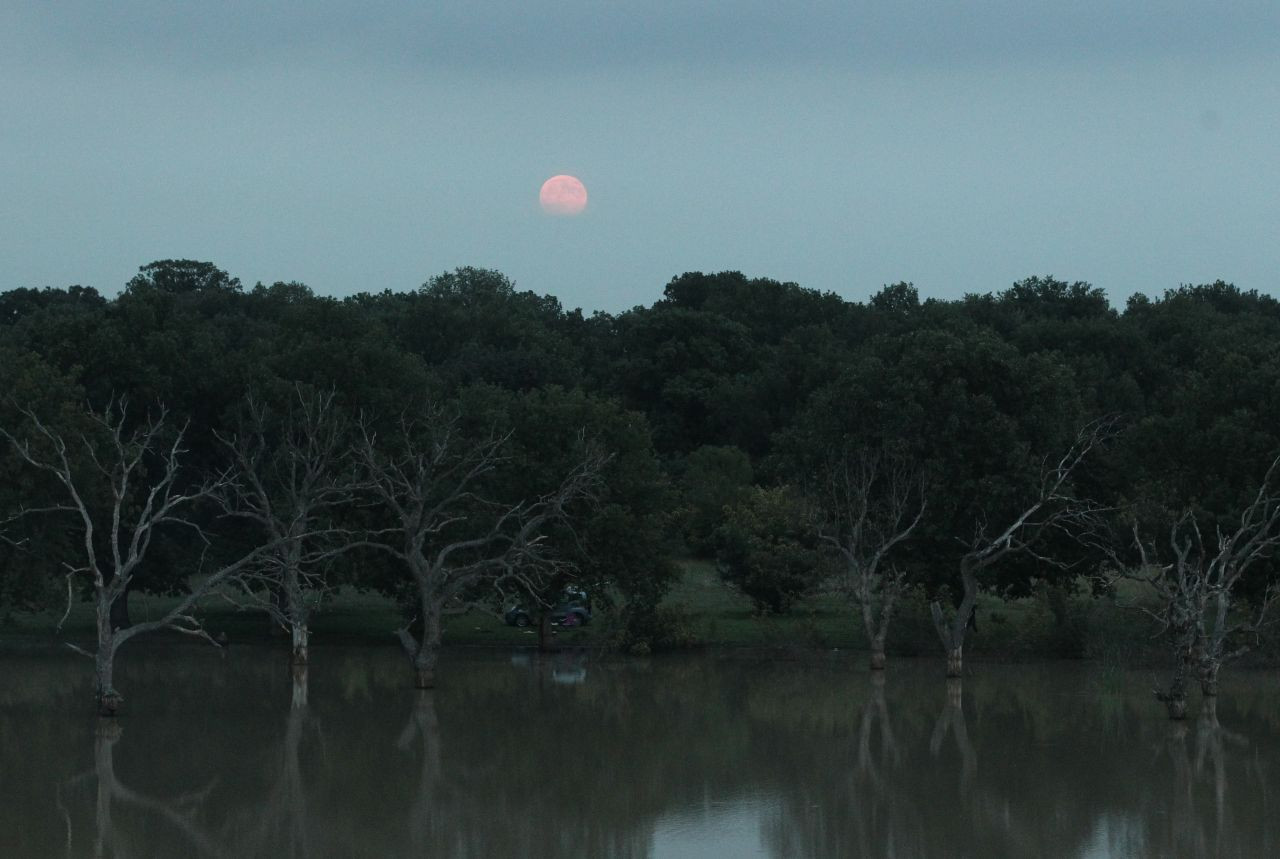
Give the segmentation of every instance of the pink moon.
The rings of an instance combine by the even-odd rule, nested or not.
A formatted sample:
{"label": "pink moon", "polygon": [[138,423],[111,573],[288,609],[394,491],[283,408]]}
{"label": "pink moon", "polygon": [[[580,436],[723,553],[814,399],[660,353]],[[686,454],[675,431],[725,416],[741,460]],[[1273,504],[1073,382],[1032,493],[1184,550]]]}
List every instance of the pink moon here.
{"label": "pink moon", "polygon": [[547,179],[540,188],[539,199],[542,209],[548,214],[560,216],[569,216],[581,213],[587,205],[588,197],[586,189],[582,182],[574,176],[562,174]]}

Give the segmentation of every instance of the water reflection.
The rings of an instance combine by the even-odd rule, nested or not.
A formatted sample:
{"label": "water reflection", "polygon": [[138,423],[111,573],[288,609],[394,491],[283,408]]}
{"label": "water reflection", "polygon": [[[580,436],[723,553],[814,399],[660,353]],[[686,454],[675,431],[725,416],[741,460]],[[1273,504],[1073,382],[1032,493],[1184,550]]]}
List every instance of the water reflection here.
{"label": "water reflection", "polygon": [[1271,677],[1236,675],[1193,724],[1171,724],[1150,700],[1144,677],[1100,678],[1072,666],[983,666],[967,679],[944,685],[931,662],[871,675],[854,661],[762,662],[705,656],[637,662],[590,659],[583,655],[452,654],[435,692],[406,689],[399,655],[391,650],[317,648],[311,666],[290,674],[283,654],[247,649],[217,660],[199,650],[143,649],[122,668],[133,691],[129,716],[100,726],[87,714],[81,664],[55,657],[5,658],[0,710],[0,856],[440,856],[619,857],[752,855],[782,857],[901,856],[1255,856],[1280,854],[1280,837],[1270,803],[1280,749],[1280,689]]}
{"label": "water reflection", "polygon": [[977,752],[969,736],[963,706],[963,681],[959,678],[947,678],[946,683],[946,704],[939,715],[931,737],[929,747],[931,755],[936,759],[940,756],[943,744],[948,734],[952,735],[961,760],[959,783],[959,791],[962,796],[968,792],[971,786],[977,765]]}
{"label": "water reflection", "polygon": [[[895,740],[885,695],[886,674],[882,671],[875,671],[870,676],[870,692],[862,709],[859,736],[857,774],[876,791],[886,783],[881,771],[895,769],[901,761],[901,753]],[[879,734],[879,749],[873,753],[872,735],[878,727]]]}
{"label": "water reflection", "polygon": [[307,786],[303,773],[303,742],[311,737],[322,743],[323,736],[309,708],[309,669],[307,665],[294,665],[289,668],[292,681],[290,707],[284,721],[283,737],[275,748],[267,752],[263,765],[266,786],[257,802],[229,815],[223,826],[224,855],[234,856],[308,857],[314,855],[313,835],[317,828],[310,817]]}
{"label": "water reflection", "polygon": [[[151,849],[148,839],[129,826],[116,827],[116,812],[147,822],[147,830],[165,828],[176,834],[186,843],[187,853],[204,856],[220,856],[222,852],[217,843],[199,822],[199,812],[209,795],[210,787],[174,796],[153,796],[131,789],[118,777],[115,766],[116,746],[124,731],[116,719],[99,719],[95,727],[93,771],[67,780],[63,790],[73,790],[91,777],[96,784],[94,796],[94,820],[91,830],[93,855],[97,857],[112,856],[146,855]],[[76,853],[76,832],[68,815],[66,848],[68,856]],[[66,813],[60,791],[59,806]]]}

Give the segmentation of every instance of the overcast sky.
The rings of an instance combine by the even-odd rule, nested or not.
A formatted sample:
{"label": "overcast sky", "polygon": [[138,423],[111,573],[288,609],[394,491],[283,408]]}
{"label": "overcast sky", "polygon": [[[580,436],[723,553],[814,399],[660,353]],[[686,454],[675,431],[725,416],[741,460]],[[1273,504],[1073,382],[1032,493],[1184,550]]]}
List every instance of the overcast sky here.
{"label": "overcast sky", "polygon": [[[502,270],[522,288],[558,295],[566,305],[613,311],[654,301],[675,273],[734,269],[864,299],[888,282],[911,280],[929,297],[998,290],[1033,273],[1091,281],[1114,298],[1219,278],[1280,295],[1280,3],[1270,0],[1133,2],[1090,0],[803,2],[384,0],[276,3],[70,0],[0,4],[0,288],[82,283],[113,294],[144,263],[167,257],[210,260],[247,283],[298,280],[325,294],[413,289],[433,275],[465,264]],[[584,214],[553,219],[538,208],[538,186],[557,172],[577,175],[591,194]]]}

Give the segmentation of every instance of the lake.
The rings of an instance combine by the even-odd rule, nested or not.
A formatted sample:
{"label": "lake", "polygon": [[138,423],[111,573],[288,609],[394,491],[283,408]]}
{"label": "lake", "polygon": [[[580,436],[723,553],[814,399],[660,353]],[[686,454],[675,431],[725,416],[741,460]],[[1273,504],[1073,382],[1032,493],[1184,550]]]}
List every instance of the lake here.
{"label": "lake", "polygon": [[0,654],[0,856],[654,857],[658,859],[720,857],[1259,857],[1280,855],[1280,684],[1272,673],[1231,671],[1216,711],[1171,724],[1151,694],[1155,674],[1074,663],[972,664],[962,686],[946,683],[941,659],[894,661],[883,678],[866,671],[864,654],[814,654],[792,659],[716,653],[642,660],[490,650],[446,650],[435,692],[415,693],[407,663],[393,648],[317,646],[306,677],[292,678],[284,650],[233,646],[226,651],[161,643],[132,643],[119,657],[118,685],[125,696],[125,715],[111,723],[92,716],[90,665],[81,656]]}

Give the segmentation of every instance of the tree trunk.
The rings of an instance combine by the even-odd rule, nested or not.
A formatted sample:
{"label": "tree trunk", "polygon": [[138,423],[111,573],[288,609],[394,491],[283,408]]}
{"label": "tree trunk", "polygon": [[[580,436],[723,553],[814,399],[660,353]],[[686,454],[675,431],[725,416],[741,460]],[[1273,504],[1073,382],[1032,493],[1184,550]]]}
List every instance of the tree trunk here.
{"label": "tree trunk", "polygon": [[1210,654],[1204,654],[1201,660],[1199,675],[1202,694],[1207,699],[1217,698],[1219,686],[1218,675],[1221,664],[1219,660]]}
{"label": "tree trunk", "polygon": [[95,697],[99,715],[105,717],[113,717],[117,715],[123,700],[122,696],[115,689],[113,684],[114,654],[114,646],[111,642],[104,647],[100,646],[95,658]]}
{"label": "tree trunk", "polygon": [[1193,665],[1194,655],[1192,646],[1187,646],[1179,653],[1168,690],[1162,693],[1157,693],[1157,698],[1166,704],[1168,715],[1171,720],[1181,721],[1186,719],[1188,706],[1187,697],[1187,677]]}
{"label": "tree trunk", "polygon": [[111,629],[117,630],[131,626],[131,620],[129,606],[130,587],[126,587],[124,591],[110,605],[110,621]]}
{"label": "tree trunk", "polygon": [[423,599],[423,634],[413,661],[415,673],[415,688],[422,690],[435,689],[435,672],[442,633],[439,609],[428,600]]}
{"label": "tree trunk", "polygon": [[935,601],[931,605],[931,610],[936,628],[942,641],[947,657],[946,677],[951,678],[958,678],[962,676],[963,668],[963,648],[967,624],[963,622],[960,613],[950,623],[946,622],[942,609],[939,603]]}
{"label": "tree trunk", "polygon": [[941,604],[936,600],[931,603],[931,612],[935,626],[947,655],[947,666],[946,677],[951,678],[962,677],[963,665],[963,648],[967,630],[973,625],[978,593],[977,565],[967,557],[961,561],[961,577],[964,590],[962,599],[950,624],[946,620]]}
{"label": "tree trunk", "polygon": [[112,623],[112,616],[115,604],[128,594],[123,594],[112,602],[106,590],[99,590],[97,602],[97,632],[96,651],[94,655],[95,669],[95,700],[99,715],[106,717],[113,717],[117,714],[123,699],[113,685],[114,659],[116,647],[116,638]]}
{"label": "tree trunk", "polygon": [[880,617],[877,619],[870,595],[870,588],[863,586],[861,598],[863,619],[865,630],[870,646],[869,668],[873,671],[883,671],[886,665],[885,644],[890,615],[892,610],[892,595],[887,595],[880,609]]}
{"label": "tree trunk", "polygon": [[291,664],[296,666],[309,664],[309,614],[302,588],[302,583],[299,577],[296,560],[287,569],[285,598],[287,602],[287,613],[291,635]]}
{"label": "tree trunk", "polygon": [[415,661],[415,688],[419,690],[429,690],[435,688],[435,655],[431,654]]}
{"label": "tree trunk", "polygon": [[299,567],[298,549],[295,544],[290,550],[285,571],[283,594],[291,638],[291,665],[306,665],[309,661],[309,613],[303,588],[303,582]]}
{"label": "tree trunk", "polygon": [[302,622],[294,621],[291,629],[292,637],[291,664],[295,666],[305,666],[309,664],[309,630],[304,619]]}

